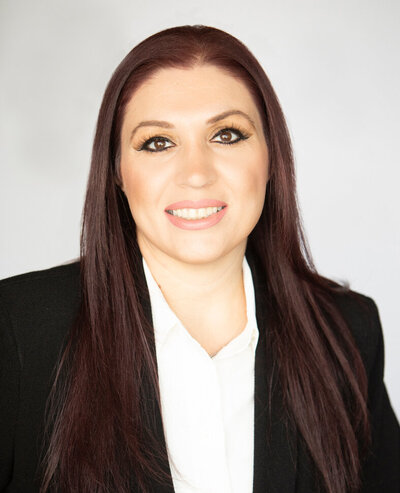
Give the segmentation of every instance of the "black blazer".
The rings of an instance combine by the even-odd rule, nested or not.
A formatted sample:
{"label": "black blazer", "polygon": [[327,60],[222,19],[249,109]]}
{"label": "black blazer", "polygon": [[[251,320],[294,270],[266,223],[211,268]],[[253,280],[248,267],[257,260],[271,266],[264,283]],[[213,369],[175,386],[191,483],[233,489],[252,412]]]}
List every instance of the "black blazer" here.
{"label": "black blazer", "polygon": [[[79,276],[79,263],[74,263],[42,271],[29,273],[0,281],[0,492],[29,493],[38,492],[39,482],[37,472],[42,437],[45,406],[52,380],[54,367],[78,308],[80,299]],[[255,261],[247,255],[255,286],[256,312],[260,336],[256,351],[255,386],[254,483],[253,493],[313,493],[319,491],[314,479],[314,467],[301,438],[295,429],[286,429],[282,417],[279,384],[272,386],[271,396],[267,382],[273,373],[273,359],[266,356],[266,336],[268,325],[265,292]],[[369,380],[369,404],[373,434],[371,453],[363,468],[363,493],[396,493],[400,492],[399,465],[399,426],[390,404],[383,380],[383,338],[377,310],[373,301],[361,295],[352,293],[337,296],[337,304],[350,326],[366,367]],[[156,493],[173,493],[173,486],[171,482],[162,487],[153,485]],[[143,299],[145,311],[151,322],[151,308],[147,290]],[[161,443],[166,445],[159,413],[157,428]],[[140,262],[140,277],[145,279]]]}

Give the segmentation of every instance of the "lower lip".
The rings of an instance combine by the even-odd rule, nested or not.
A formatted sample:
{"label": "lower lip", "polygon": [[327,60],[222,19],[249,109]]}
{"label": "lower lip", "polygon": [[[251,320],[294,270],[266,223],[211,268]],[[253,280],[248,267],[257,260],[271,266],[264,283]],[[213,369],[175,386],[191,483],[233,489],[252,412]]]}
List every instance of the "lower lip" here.
{"label": "lower lip", "polygon": [[165,212],[169,220],[173,225],[186,230],[199,230],[208,228],[213,226],[219,222],[223,217],[226,213],[227,207],[226,207],[206,218],[194,220],[187,220],[171,214],[167,212]]}

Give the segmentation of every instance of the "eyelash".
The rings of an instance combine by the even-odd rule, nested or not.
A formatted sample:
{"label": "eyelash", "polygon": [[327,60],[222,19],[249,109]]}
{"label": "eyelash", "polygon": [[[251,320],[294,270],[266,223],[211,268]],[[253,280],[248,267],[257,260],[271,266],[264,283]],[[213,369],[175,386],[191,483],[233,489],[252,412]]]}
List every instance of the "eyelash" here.
{"label": "eyelash", "polygon": [[[240,129],[236,126],[228,126],[230,127],[225,127],[221,129],[212,137],[213,139],[221,133],[226,131],[230,131],[238,135],[237,139],[231,142],[216,142],[224,145],[230,145],[235,144],[241,141],[249,138],[250,136],[244,129]],[[165,137],[158,136],[146,137],[139,143],[137,151],[143,151],[155,153],[165,151],[173,147],[173,146],[163,149],[159,150],[155,150],[146,148],[146,146],[151,144],[152,142],[161,141],[167,141],[171,140]]]}

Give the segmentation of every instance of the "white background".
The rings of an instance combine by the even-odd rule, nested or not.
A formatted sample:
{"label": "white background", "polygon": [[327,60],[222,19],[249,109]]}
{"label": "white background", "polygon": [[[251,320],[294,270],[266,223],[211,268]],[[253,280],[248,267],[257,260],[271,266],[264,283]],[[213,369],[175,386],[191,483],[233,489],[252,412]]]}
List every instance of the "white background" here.
{"label": "white background", "polygon": [[175,1],[35,0],[0,0],[0,277],[53,266],[78,256],[80,221],[95,123],[103,92],[113,70],[132,47],[147,36],[167,27],[185,24],[207,24],[226,30],[243,41],[257,57],[267,72],[281,101],[293,139],[297,166],[299,199],[312,252],[320,273],[338,280],[348,280],[352,288],[373,297],[380,310],[386,345],[386,381],[394,408],[400,417],[399,354],[400,204],[399,184],[400,46],[400,2],[393,0],[319,0]]}

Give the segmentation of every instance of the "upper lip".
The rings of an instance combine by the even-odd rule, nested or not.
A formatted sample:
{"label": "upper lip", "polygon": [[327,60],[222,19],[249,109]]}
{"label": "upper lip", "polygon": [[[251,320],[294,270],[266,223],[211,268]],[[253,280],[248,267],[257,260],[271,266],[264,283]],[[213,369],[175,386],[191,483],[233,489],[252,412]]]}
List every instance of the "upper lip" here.
{"label": "upper lip", "polygon": [[173,203],[167,206],[164,210],[171,210],[187,208],[191,208],[195,209],[199,208],[216,207],[225,207],[228,205],[224,202],[219,200],[211,199],[202,199],[197,201],[187,200],[181,201]]}

